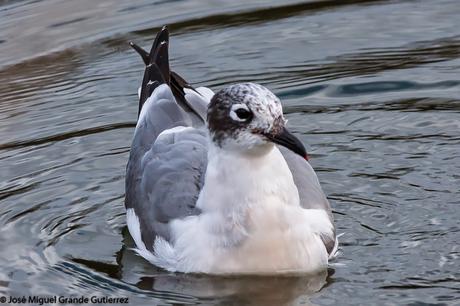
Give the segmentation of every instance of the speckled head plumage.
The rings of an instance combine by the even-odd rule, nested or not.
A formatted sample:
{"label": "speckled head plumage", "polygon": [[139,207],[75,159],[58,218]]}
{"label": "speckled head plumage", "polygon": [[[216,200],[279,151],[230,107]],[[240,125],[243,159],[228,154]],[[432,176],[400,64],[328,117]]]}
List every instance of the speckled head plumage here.
{"label": "speckled head plumage", "polygon": [[305,149],[298,139],[291,135],[285,128],[286,121],[283,115],[282,106],[279,98],[266,88],[258,84],[250,83],[232,85],[221,90],[214,95],[208,107],[207,119],[207,123],[211,139],[218,147],[229,149],[244,150],[250,150],[275,143],[286,146],[297,153],[306,157]]}

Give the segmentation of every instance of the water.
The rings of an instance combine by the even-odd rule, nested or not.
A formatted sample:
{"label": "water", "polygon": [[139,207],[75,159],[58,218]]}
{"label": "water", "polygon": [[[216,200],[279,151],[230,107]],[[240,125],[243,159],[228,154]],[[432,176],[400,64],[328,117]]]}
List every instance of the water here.
{"label": "water", "polygon": [[[0,4],[0,284],[0,296],[59,295],[129,297],[130,304],[279,305],[304,304],[329,305],[452,305],[460,303],[459,189],[460,173],[460,7],[456,0],[420,1],[327,1],[281,4],[277,1],[167,1],[65,1],[61,0],[21,1],[2,0]],[[174,69],[194,84],[209,86],[215,90],[234,82],[253,81],[266,85],[282,98],[290,126],[306,145],[323,187],[332,204],[341,241],[342,254],[327,273],[296,278],[280,277],[219,278],[163,273],[129,251],[132,242],[124,225],[124,174],[137,111],[136,91],[143,72],[143,63],[127,44],[130,39],[148,48],[159,26],[166,23],[171,27],[171,61]]]}

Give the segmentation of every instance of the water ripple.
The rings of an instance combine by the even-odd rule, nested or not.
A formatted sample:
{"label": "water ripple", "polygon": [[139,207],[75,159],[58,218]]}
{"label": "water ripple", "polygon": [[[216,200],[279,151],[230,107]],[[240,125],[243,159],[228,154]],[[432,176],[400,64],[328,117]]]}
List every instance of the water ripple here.
{"label": "water ripple", "polygon": [[132,128],[136,126],[136,123],[132,122],[126,122],[124,123],[118,123],[95,127],[62,133],[44,137],[28,140],[17,141],[6,143],[0,144],[0,150],[32,146],[53,142],[65,140],[76,137],[84,136],[93,134],[100,133],[112,130],[124,128]]}

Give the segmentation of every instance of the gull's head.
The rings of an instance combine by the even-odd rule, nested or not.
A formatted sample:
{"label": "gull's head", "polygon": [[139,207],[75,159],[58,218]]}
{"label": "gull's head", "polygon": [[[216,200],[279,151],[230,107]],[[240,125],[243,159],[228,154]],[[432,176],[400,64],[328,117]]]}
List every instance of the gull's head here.
{"label": "gull's head", "polygon": [[208,107],[207,122],[211,140],[219,147],[226,150],[232,150],[253,153],[260,153],[267,152],[276,144],[284,146],[307,159],[307,154],[304,146],[296,137],[289,133],[285,127],[286,121],[284,118],[280,100],[268,89],[258,84],[250,83],[236,84],[221,90],[214,95]]}

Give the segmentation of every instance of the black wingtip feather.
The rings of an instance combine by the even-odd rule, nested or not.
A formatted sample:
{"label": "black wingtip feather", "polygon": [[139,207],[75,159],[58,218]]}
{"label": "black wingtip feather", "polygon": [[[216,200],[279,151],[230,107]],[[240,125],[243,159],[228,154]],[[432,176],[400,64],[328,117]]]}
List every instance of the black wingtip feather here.
{"label": "black wingtip feather", "polygon": [[167,27],[168,26],[163,26],[163,28],[157,34],[151,48],[149,55],[150,59],[150,63],[152,63],[155,61],[155,57],[154,56],[158,49],[158,48],[162,42],[168,42],[169,44],[169,31]]}
{"label": "black wingtip feather", "polygon": [[167,26],[163,26],[161,30],[157,34],[151,48],[150,52],[148,52],[133,42],[128,43],[141,57],[146,66],[140,94],[138,115],[139,115],[144,104],[148,98],[159,85],[166,83],[171,89],[178,102],[186,111],[194,113],[204,121],[204,120],[200,115],[189,103],[185,98],[184,88],[188,88],[196,91],[189,83],[176,73],[170,70],[169,63],[169,54],[168,50],[169,44],[169,31]]}
{"label": "black wingtip feather", "polygon": [[159,44],[153,56],[153,62],[157,65],[160,70],[164,80],[169,86],[170,82],[170,73],[169,62],[168,47],[169,43],[166,41],[164,41]]}
{"label": "black wingtip feather", "polygon": [[138,45],[133,42],[129,42],[129,44],[141,57],[143,61],[146,66],[152,63],[156,63],[158,65],[155,58],[155,53],[157,53],[159,48],[158,47],[164,42],[170,43],[169,42],[169,31],[167,27],[168,26],[163,26],[161,30],[157,34],[155,39],[152,45],[150,52],[148,52]]}
{"label": "black wingtip feather", "polygon": [[132,42],[129,42],[129,44],[141,57],[145,65],[148,65],[150,61],[149,53],[142,48],[136,44]]}
{"label": "black wingtip feather", "polygon": [[168,49],[169,33],[168,29],[165,25],[156,36],[149,53],[134,43],[129,44],[140,54],[146,66],[142,83],[139,104],[138,115],[139,115],[145,102],[152,93],[154,89],[160,85],[165,83],[169,85],[170,81],[170,75],[169,62]]}
{"label": "black wingtip feather", "polygon": [[165,81],[161,72],[157,65],[154,63],[147,65],[145,70],[141,88],[141,92],[139,100],[139,105],[138,114],[139,116],[145,102],[153,91],[150,84],[157,84],[153,89],[166,82]]}

